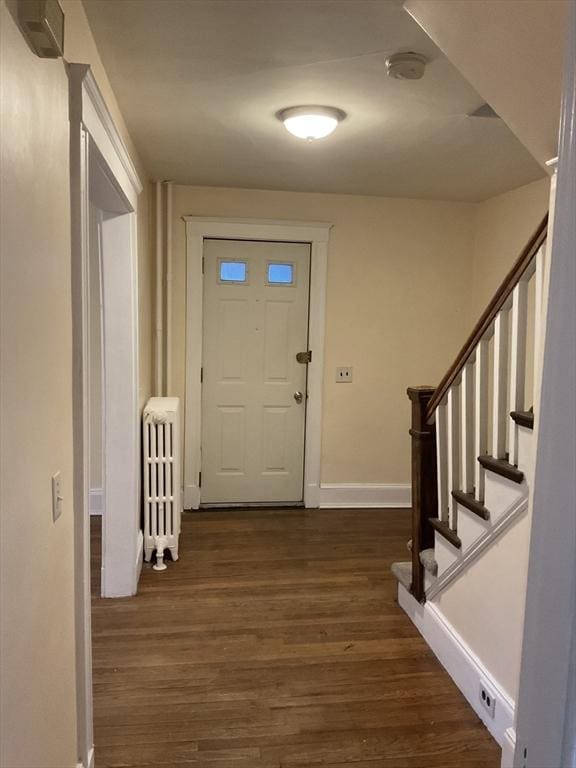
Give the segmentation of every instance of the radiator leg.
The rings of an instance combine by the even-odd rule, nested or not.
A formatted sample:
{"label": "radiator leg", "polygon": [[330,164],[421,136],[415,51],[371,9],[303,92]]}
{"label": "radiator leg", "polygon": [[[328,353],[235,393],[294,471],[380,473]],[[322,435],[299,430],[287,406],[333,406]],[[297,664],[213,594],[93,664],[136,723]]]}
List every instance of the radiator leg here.
{"label": "radiator leg", "polygon": [[177,561],[178,559],[178,544],[174,546],[170,547],[171,556],[173,561]]}
{"label": "radiator leg", "polygon": [[144,552],[144,558],[146,562],[150,562],[153,552],[153,547],[145,547]]}
{"label": "radiator leg", "polygon": [[164,562],[164,551],[166,547],[167,543],[167,539],[162,536],[155,538],[156,550],[156,564],[153,565],[153,569],[157,571],[161,571],[166,570],[167,566]]}

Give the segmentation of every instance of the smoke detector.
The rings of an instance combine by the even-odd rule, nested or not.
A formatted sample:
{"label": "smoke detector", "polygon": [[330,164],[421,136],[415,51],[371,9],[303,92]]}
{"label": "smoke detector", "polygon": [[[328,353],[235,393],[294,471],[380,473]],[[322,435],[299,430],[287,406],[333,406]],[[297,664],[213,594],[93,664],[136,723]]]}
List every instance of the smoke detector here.
{"label": "smoke detector", "polygon": [[416,80],[421,79],[424,74],[427,59],[424,55],[413,52],[400,52],[392,55],[386,59],[387,75],[397,79]]}

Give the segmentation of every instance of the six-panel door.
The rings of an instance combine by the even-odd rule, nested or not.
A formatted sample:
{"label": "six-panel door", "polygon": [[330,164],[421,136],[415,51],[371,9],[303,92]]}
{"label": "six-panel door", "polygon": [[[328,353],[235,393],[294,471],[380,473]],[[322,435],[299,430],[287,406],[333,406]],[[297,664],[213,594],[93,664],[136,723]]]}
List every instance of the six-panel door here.
{"label": "six-panel door", "polygon": [[202,474],[201,503],[300,502],[303,496],[303,478],[307,366],[296,361],[296,353],[307,350],[310,255],[310,244],[205,239],[204,244],[204,305],[202,415]]}

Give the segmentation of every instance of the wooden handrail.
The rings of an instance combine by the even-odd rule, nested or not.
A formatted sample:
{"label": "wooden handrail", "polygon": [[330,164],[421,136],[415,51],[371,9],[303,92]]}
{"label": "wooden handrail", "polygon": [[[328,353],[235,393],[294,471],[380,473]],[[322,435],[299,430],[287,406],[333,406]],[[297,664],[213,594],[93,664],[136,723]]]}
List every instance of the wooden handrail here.
{"label": "wooden handrail", "polygon": [[428,405],[426,416],[429,421],[450,388],[461,372],[470,356],[491,325],[498,313],[506,303],[524,273],[546,238],[548,225],[548,214],[546,214],[536,231],[499,287],[465,343],[452,364],[436,389]]}

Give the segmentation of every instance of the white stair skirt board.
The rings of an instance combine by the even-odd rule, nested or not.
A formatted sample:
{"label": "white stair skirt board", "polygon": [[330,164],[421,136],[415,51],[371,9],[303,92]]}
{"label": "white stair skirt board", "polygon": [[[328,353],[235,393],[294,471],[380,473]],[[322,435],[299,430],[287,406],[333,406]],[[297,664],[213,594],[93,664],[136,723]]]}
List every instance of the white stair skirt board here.
{"label": "white stair skirt board", "polygon": [[[403,585],[398,584],[398,601],[471,706],[500,746],[504,746],[506,730],[513,728],[514,720],[515,703],[502,688],[445,618],[435,605],[429,602],[422,605],[407,591]],[[494,718],[490,716],[482,706],[479,694],[481,681],[494,691],[496,699]]]}
{"label": "white stair skirt board", "polygon": [[[523,497],[513,502],[500,516],[496,524],[489,528],[472,543],[463,554],[443,538],[440,534],[436,533],[435,557],[438,563],[438,577],[426,593],[427,600],[431,600],[442,590],[469,567],[487,548],[493,544],[518,517],[528,510],[528,497]],[[441,552],[449,547],[451,551],[458,554],[449,561],[447,557],[442,557]]]}
{"label": "white stair skirt board", "polygon": [[502,747],[501,768],[514,768],[514,755],[516,743],[516,733],[515,729],[511,727],[505,731]]}
{"label": "white stair skirt board", "polygon": [[104,507],[104,490],[101,488],[96,488],[94,489],[90,489],[89,494],[89,515],[102,515]]}
{"label": "white stair skirt board", "polygon": [[321,484],[319,491],[319,508],[409,508],[411,504],[411,486],[407,484],[372,484],[345,483],[341,484]]}

